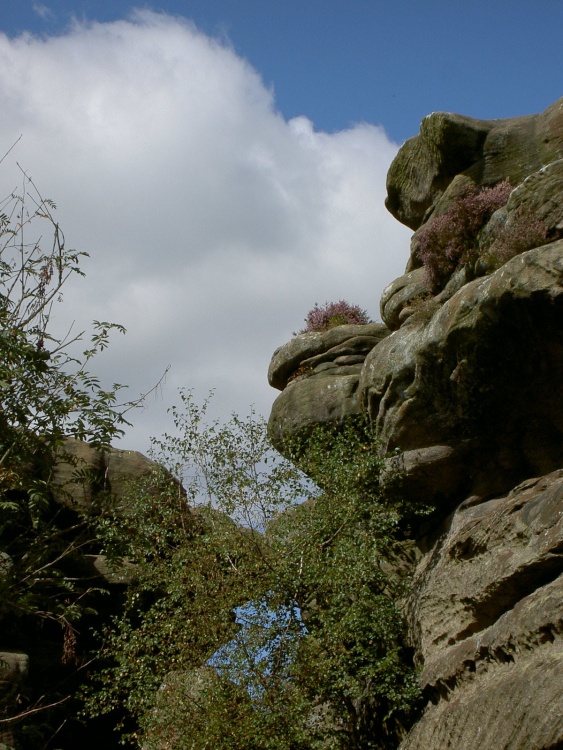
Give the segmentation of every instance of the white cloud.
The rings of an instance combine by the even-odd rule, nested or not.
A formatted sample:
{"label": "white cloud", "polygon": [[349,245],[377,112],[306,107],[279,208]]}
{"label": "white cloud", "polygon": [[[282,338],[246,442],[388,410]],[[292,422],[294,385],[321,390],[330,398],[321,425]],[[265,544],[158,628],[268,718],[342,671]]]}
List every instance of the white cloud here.
{"label": "white cloud", "polygon": [[42,19],[48,19],[53,17],[53,11],[47,6],[41,3],[32,3],[32,8],[35,13]]}
{"label": "white cloud", "polygon": [[[314,302],[343,298],[363,306],[377,319],[380,290],[403,271],[408,253],[408,233],[384,209],[386,170],[397,149],[381,128],[365,123],[336,134],[319,133],[305,116],[286,122],[276,110],[273,92],[265,87],[258,74],[229,47],[204,35],[187,22],[149,12],[138,12],[129,20],[106,24],[74,25],[63,37],[0,37],[0,150],[3,154],[20,134],[24,135],[13,153],[46,195],[55,199],[68,244],[88,250],[87,279],[68,288],[58,315],[83,327],[92,319],[116,320],[129,330],[99,362],[99,368],[108,379],[130,383],[134,392],[151,386],[168,363],[172,365],[161,399],[135,417],[136,429],[128,435],[124,445],[146,450],[148,434],[159,434],[168,426],[164,406],[175,400],[176,386],[194,387],[203,397],[209,388],[217,388],[216,409],[244,411],[251,402],[266,416],[277,393],[267,386],[266,371],[271,353],[295,331]],[[6,193],[13,189],[13,164],[6,159],[0,171],[0,184]]]}

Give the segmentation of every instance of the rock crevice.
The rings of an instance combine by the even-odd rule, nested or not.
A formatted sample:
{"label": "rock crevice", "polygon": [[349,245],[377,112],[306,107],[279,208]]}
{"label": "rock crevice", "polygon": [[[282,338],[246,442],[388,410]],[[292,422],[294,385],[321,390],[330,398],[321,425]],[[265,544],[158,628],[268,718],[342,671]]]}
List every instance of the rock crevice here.
{"label": "rock crevice", "polygon": [[[401,490],[414,500],[438,509],[418,534],[419,559],[405,608],[411,642],[428,706],[401,745],[401,750],[475,750],[552,750],[563,747],[563,103],[562,98],[540,114],[506,120],[479,120],[449,113],[434,113],[423,120],[419,135],[404,143],[389,171],[387,206],[396,218],[416,231],[406,274],[388,285],[381,298],[382,328],[363,332],[347,328],[297,337],[274,353],[270,382],[282,390],[272,409],[269,427],[275,443],[283,449],[283,439],[318,424],[338,424],[363,413],[379,433],[385,451],[400,451],[387,461],[390,474],[398,468],[405,474]],[[482,260],[460,262],[440,290],[434,289],[416,251],[418,235],[433,217],[446,215],[451,202],[469,185],[476,191],[508,179],[512,188],[507,204],[494,212],[479,234],[472,252],[482,253],[502,236],[507,252],[490,268]],[[522,218],[541,229],[542,241],[527,246],[522,237]]]}

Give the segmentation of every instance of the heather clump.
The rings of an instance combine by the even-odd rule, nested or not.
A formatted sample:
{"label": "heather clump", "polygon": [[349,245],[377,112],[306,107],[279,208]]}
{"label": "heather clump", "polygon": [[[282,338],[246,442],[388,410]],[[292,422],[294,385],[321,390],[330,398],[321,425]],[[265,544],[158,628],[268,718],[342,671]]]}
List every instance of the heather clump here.
{"label": "heather clump", "polygon": [[506,180],[491,187],[486,187],[479,191],[474,185],[468,185],[461,194],[453,200],[447,212],[428,221],[418,234],[416,255],[422,262],[425,268],[428,282],[432,289],[437,290],[442,288],[456,268],[474,263],[479,256],[478,236],[480,231],[495,211],[506,204],[511,191],[510,183]]}
{"label": "heather clump", "polygon": [[550,241],[548,228],[546,224],[532,213],[524,208],[519,208],[510,219],[500,230],[488,249],[482,255],[482,260],[485,268],[489,271],[495,270],[515,256],[532,248],[541,246]]}
{"label": "heather clump", "polygon": [[326,302],[322,307],[315,303],[314,307],[309,311],[305,319],[306,326],[297,333],[299,334],[309,332],[319,332],[328,330],[337,326],[347,324],[367,324],[372,322],[367,312],[356,305],[352,305],[343,299],[336,302]]}

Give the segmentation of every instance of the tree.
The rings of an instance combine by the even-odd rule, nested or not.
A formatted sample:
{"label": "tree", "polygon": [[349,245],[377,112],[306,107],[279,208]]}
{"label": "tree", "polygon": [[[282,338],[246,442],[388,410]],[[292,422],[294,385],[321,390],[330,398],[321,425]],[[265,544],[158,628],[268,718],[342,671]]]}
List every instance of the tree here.
{"label": "tree", "polygon": [[122,742],[149,749],[171,747],[188,750],[220,747],[237,749],[394,748],[417,711],[419,693],[405,638],[399,600],[405,595],[409,557],[404,548],[414,510],[379,482],[384,460],[370,428],[361,422],[335,430],[319,429],[286,448],[293,461],[284,460],[270,448],[263,420],[251,413],[246,420],[233,416],[229,422],[206,424],[207,402],[198,407],[191,392],[181,392],[182,408],[172,410],[178,434],[154,442],[155,457],[164,468],[132,488],[126,512],[105,523],[106,551],[118,561],[125,555],[137,565],[137,578],[129,590],[124,612],[106,631],[101,657],[106,662],[89,694],[88,710],[93,713],[121,713]]}
{"label": "tree", "polygon": [[[94,359],[107,346],[111,332],[125,332],[121,326],[97,321],[87,346],[80,352],[83,334],[59,338],[52,333],[51,314],[61,298],[62,287],[74,276],[83,275],[79,264],[85,253],[67,249],[62,231],[55,218],[55,203],[42,197],[29,177],[23,171],[21,194],[10,194],[0,205],[0,553],[3,561],[0,573],[0,622],[3,648],[35,652],[33,670],[37,676],[43,654],[51,670],[48,685],[28,681],[16,695],[0,698],[0,730],[18,725],[30,734],[29,746],[39,746],[35,727],[48,721],[46,707],[67,702],[73,686],[58,684],[58,678],[67,679],[69,670],[78,670],[77,631],[82,617],[92,608],[93,583],[77,573],[75,564],[88,544],[92,545],[93,531],[86,510],[64,508],[53,501],[55,462],[75,460],[65,449],[65,441],[70,437],[88,441],[103,451],[123,432],[127,413],[135,403],[117,403],[121,385],[115,384],[106,390],[89,370]],[[84,468],[75,463],[76,476],[85,479]],[[39,644],[53,651],[44,655]],[[64,667],[59,674],[53,660]]]}

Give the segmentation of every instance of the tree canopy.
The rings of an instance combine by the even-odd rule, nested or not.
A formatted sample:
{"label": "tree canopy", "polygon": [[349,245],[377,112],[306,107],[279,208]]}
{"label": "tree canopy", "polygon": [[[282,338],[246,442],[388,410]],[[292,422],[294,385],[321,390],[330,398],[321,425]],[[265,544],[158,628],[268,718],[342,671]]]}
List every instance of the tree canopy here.
{"label": "tree canopy", "polygon": [[[199,404],[190,390],[180,391],[180,406],[172,410],[173,431],[152,443],[153,470],[117,498],[103,492],[87,507],[60,504],[54,497],[57,461],[71,462],[77,483],[88,481],[84,467],[65,447],[69,438],[85,441],[102,452],[121,434],[135,402],[119,403],[121,384],[104,387],[90,369],[113,331],[124,333],[122,326],[97,321],[86,347],[80,347],[84,335],[56,337],[49,323],[64,284],[80,271],[81,252],[66,249],[52,202],[43,198],[24,173],[21,195],[10,195],[0,207],[0,622],[6,647],[33,654],[36,678],[0,696],[0,727],[18,727],[21,748],[47,747],[52,739],[71,748],[77,737],[61,729],[79,713],[74,693],[81,685],[84,726],[101,727],[104,720],[117,730],[116,740],[129,747],[186,749],[305,750],[396,747],[417,711],[420,697],[400,609],[407,589],[410,557],[409,524],[415,510],[403,501],[389,478],[380,482],[386,459],[369,424],[359,421],[335,428],[317,428],[287,447],[288,461],[271,448],[264,420],[256,414],[209,422],[209,399]],[[114,570],[125,564],[135,573],[116,609],[103,607],[103,583],[79,572],[78,559],[87,550],[104,554]]]}

